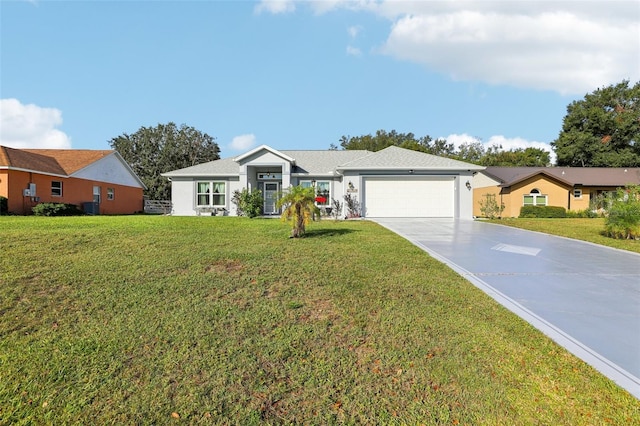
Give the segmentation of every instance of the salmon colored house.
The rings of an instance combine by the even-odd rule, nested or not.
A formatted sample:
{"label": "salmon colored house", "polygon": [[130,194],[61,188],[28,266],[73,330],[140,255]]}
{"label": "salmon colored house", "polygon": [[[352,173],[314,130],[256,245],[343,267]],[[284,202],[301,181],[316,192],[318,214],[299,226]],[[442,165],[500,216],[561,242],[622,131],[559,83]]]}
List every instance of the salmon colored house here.
{"label": "salmon colored house", "polygon": [[131,214],[143,211],[143,196],[144,184],[120,155],[116,151],[108,150],[19,149],[0,146],[0,196],[8,198],[8,213],[22,215],[31,214],[33,207],[39,203],[57,203],[76,204],[88,214]]}
{"label": "salmon colored house", "polygon": [[521,206],[555,206],[562,207],[569,211],[582,211],[590,208],[590,201],[602,193],[609,192],[628,185],[640,185],[640,168],[611,168],[577,167],[488,167],[475,175],[473,179],[474,216],[482,218],[481,201],[486,199],[486,194],[494,195],[497,203],[506,206],[501,217],[519,217]]}

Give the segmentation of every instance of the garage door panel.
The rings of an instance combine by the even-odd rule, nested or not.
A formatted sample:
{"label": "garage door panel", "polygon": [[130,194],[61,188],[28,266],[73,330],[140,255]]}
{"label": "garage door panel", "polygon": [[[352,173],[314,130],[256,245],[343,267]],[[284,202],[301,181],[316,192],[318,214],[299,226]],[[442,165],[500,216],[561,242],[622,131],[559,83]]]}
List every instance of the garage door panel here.
{"label": "garage door panel", "polygon": [[383,178],[366,178],[365,183],[365,215],[369,217],[454,217],[454,178],[432,178],[395,179]]}

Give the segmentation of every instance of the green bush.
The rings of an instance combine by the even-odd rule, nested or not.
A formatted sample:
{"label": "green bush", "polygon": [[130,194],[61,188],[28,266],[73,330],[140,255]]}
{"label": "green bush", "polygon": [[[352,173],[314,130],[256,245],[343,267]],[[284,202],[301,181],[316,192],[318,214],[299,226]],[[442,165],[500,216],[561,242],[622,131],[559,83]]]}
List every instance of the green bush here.
{"label": "green bush", "polygon": [[7,215],[8,213],[8,200],[6,197],[0,196],[0,215]]}
{"label": "green bush", "polygon": [[590,209],[583,209],[585,210],[576,211],[572,211],[570,210],[566,212],[566,217],[569,218],[595,218],[599,217],[599,215],[597,211]]}
{"label": "green bush", "polygon": [[240,216],[246,216],[251,218],[259,216],[262,214],[264,201],[261,190],[255,189],[248,191],[245,187],[241,191],[235,190],[231,201],[236,205],[237,215]]}
{"label": "green bush", "polygon": [[484,199],[479,200],[480,210],[483,216],[483,217],[491,219],[499,218],[504,210],[505,206],[502,202],[498,204],[496,195],[487,193],[483,195]]}
{"label": "green bush", "polygon": [[552,206],[522,206],[519,217],[522,218],[564,218],[567,216],[566,209],[562,207]]}
{"label": "green bush", "polygon": [[73,204],[55,203],[41,203],[32,208],[32,212],[37,216],[77,216],[85,214],[78,206]]}
{"label": "green bush", "polygon": [[609,195],[609,206],[605,223],[605,235],[618,239],[640,239],[640,185],[632,185],[624,188],[620,188],[614,193]]}

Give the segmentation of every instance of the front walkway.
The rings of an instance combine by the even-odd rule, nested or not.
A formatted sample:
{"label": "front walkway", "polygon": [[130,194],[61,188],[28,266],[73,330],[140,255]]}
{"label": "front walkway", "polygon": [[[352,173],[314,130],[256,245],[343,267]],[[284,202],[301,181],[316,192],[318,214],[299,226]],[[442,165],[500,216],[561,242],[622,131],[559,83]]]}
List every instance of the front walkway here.
{"label": "front walkway", "polygon": [[640,399],[640,255],[584,242],[484,222],[447,219],[371,219],[409,240],[452,268],[499,302]]}

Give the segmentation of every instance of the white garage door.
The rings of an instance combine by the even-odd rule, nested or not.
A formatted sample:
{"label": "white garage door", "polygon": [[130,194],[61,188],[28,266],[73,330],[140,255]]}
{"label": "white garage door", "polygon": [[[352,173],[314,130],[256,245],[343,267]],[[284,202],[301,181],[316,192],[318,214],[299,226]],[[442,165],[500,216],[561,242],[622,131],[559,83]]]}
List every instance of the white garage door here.
{"label": "white garage door", "polygon": [[454,217],[454,177],[442,177],[386,178],[365,178],[365,204],[364,208],[366,217]]}

